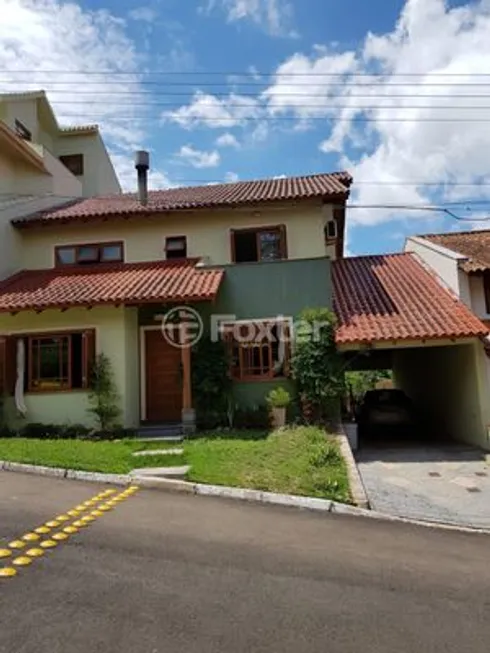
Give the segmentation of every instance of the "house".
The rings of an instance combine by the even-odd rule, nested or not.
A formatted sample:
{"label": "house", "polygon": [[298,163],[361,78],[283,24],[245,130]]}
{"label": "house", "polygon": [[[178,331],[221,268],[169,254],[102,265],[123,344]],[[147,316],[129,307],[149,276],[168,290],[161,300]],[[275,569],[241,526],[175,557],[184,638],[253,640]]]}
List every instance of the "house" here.
{"label": "house", "polygon": [[[72,127],[60,126],[44,91],[0,94],[0,137],[5,147],[0,148],[0,193],[31,195],[50,194],[61,198],[76,197],[88,197],[121,192],[121,188],[97,125],[76,126]],[[12,134],[23,142],[24,147],[13,139]]]}
{"label": "house", "polygon": [[[278,335],[290,332],[296,316],[307,306],[332,306],[330,261],[342,256],[345,212],[351,179],[347,172],[146,192],[146,169],[139,167],[140,194],[87,198],[10,221],[8,227],[18,239],[16,270],[0,283],[0,381],[7,396],[7,411],[13,421],[91,423],[87,403],[90,369],[96,352],[104,352],[111,361],[122,408],[122,421],[125,427],[136,427],[143,423],[194,422],[192,387],[192,359],[189,347],[197,321],[209,337],[226,337],[231,354],[234,402],[245,407],[263,403],[268,390],[285,380],[290,344]],[[178,329],[164,320],[172,308],[184,322]],[[243,336],[252,331],[252,341]]]}
{"label": "house", "polygon": [[11,228],[10,221],[18,217],[56,206],[81,197],[121,193],[121,188],[97,126],[60,127],[44,91],[22,93],[0,94],[0,280],[21,268],[21,246],[17,231]]}

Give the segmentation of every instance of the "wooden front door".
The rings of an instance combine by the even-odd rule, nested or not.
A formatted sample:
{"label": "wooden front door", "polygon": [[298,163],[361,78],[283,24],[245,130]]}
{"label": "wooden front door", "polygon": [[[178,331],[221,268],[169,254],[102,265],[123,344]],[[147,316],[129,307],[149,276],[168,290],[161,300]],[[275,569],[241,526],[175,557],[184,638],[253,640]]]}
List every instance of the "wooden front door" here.
{"label": "wooden front door", "polygon": [[145,345],[146,379],[146,420],[153,422],[181,422],[182,398],[181,350],[167,342],[159,329],[144,331]]}

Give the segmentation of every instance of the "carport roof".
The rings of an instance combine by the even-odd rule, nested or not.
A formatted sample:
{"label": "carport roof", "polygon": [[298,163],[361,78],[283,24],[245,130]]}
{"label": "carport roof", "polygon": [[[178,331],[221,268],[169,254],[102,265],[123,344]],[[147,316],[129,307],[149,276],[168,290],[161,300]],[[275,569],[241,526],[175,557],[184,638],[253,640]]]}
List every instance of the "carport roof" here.
{"label": "carport roof", "polygon": [[334,309],[338,319],[337,338],[338,345],[371,344],[394,341],[450,339],[483,336],[490,331],[455,295],[443,286],[436,276],[423,266],[415,255],[410,253],[345,258],[332,263]]}

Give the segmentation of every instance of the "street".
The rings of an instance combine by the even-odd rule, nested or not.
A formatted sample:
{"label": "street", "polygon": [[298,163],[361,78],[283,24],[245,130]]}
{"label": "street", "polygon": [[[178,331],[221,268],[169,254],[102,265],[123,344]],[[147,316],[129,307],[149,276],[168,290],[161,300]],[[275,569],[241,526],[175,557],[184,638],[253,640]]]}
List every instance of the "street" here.
{"label": "street", "polygon": [[[212,653],[225,652],[332,653],[487,652],[490,643],[488,537],[375,521],[146,490],[130,492],[64,540],[9,578],[0,578],[0,653]],[[0,549],[58,516],[100,497],[109,486],[0,472]],[[0,568],[11,567],[15,556],[0,560]],[[125,488],[116,488],[111,497],[119,496]]]}

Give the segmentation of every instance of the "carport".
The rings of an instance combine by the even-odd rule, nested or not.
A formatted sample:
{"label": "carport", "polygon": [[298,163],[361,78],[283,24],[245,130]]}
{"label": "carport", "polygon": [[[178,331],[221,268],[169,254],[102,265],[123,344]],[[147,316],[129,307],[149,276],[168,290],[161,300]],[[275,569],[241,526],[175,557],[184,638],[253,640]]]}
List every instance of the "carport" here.
{"label": "carport", "polygon": [[339,350],[344,354],[347,369],[392,369],[395,387],[404,390],[414,403],[425,424],[424,435],[429,443],[451,440],[490,449],[488,431],[490,423],[489,405],[490,389],[482,354],[484,347],[483,340],[489,330],[439,279],[433,272],[425,267],[414,253],[395,254],[346,258],[334,262],[332,266],[334,307],[338,320],[336,340]]}

